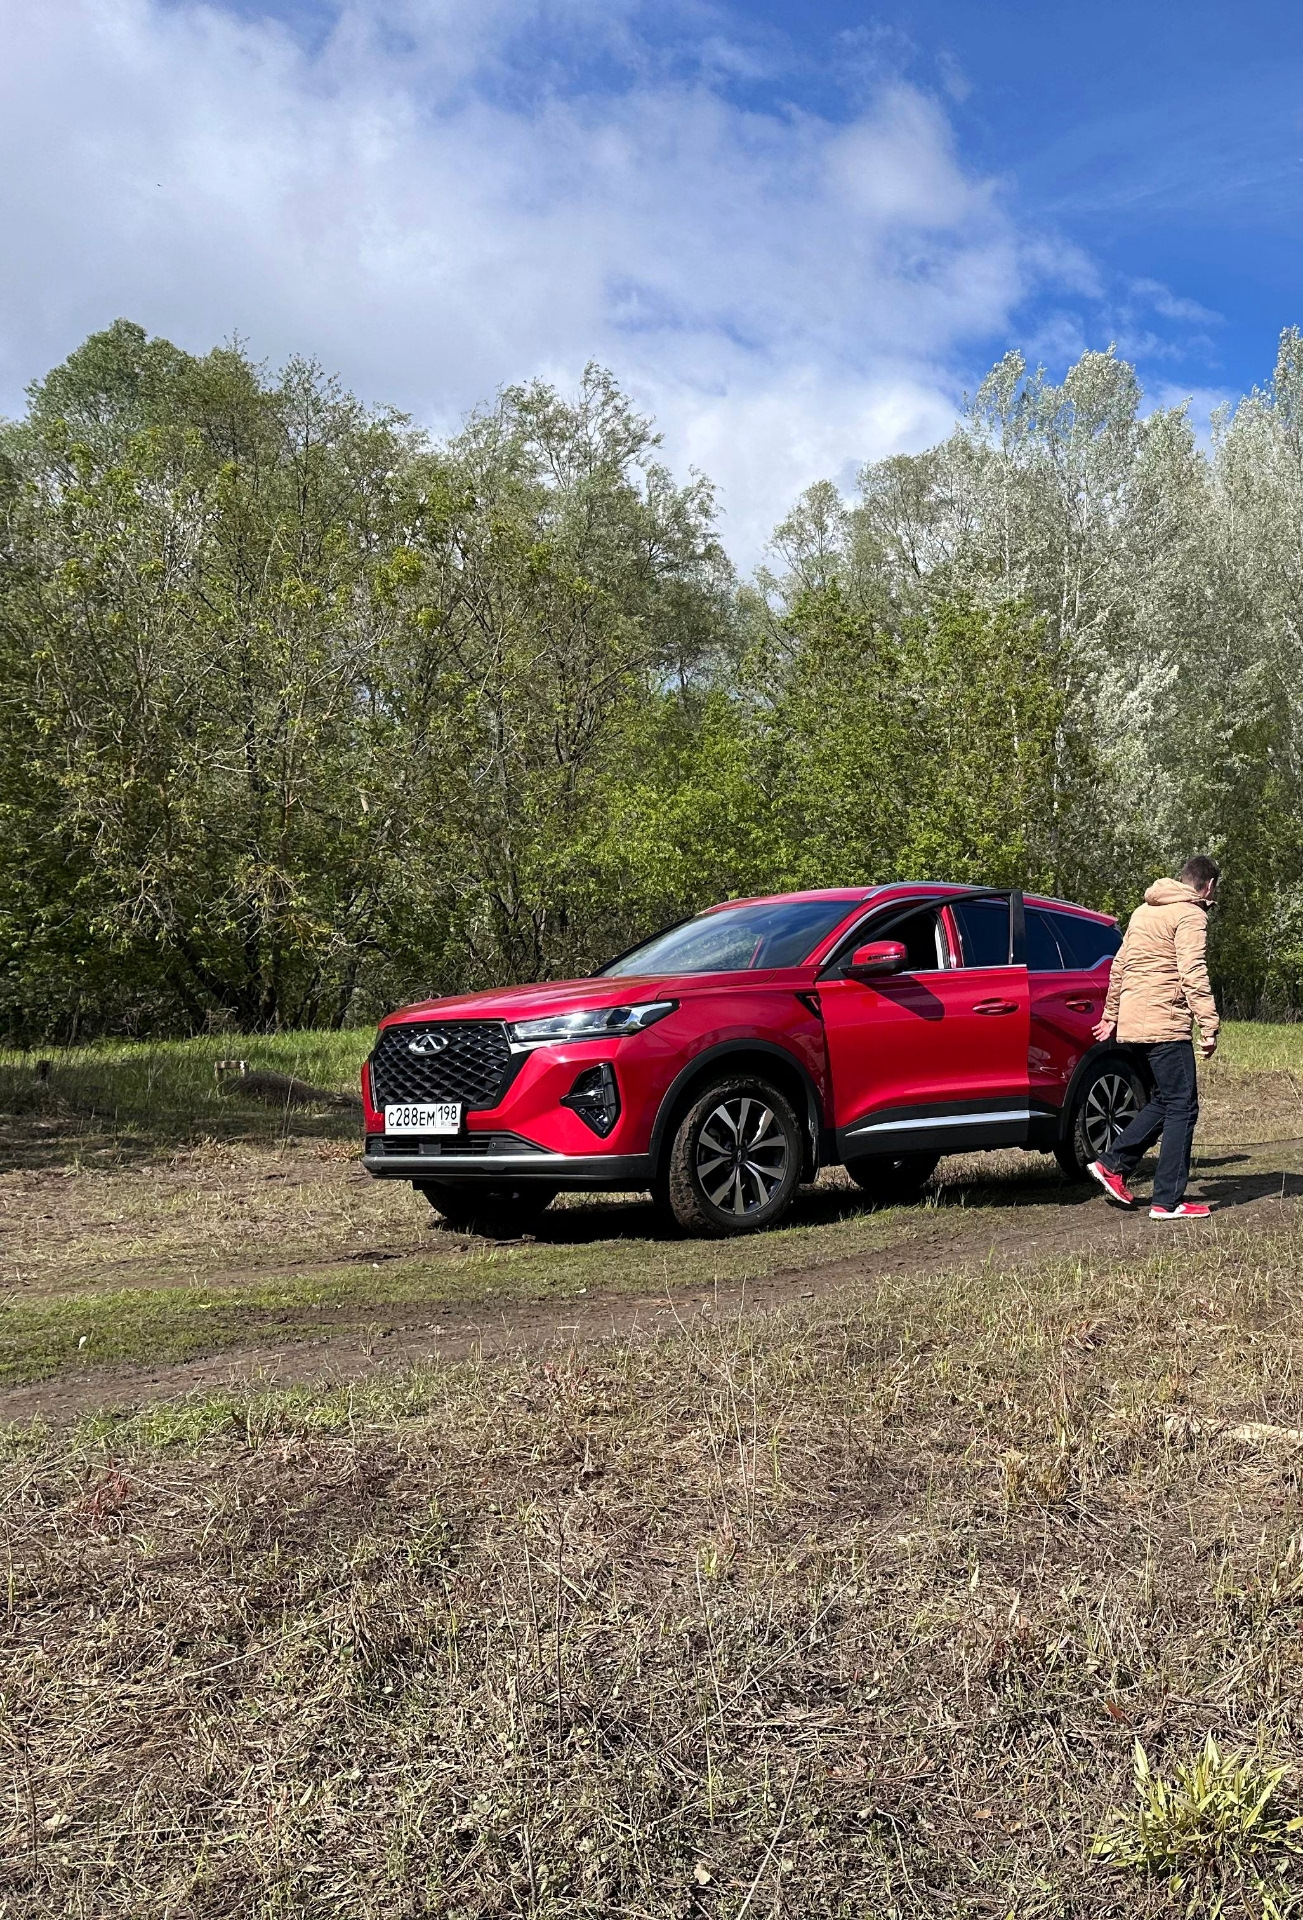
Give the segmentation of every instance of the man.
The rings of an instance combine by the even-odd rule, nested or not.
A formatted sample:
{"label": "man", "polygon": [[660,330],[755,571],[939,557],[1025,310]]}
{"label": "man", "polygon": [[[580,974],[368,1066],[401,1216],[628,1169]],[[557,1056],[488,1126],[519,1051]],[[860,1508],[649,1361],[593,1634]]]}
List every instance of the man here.
{"label": "man", "polygon": [[1102,1018],[1094,1030],[1095,1036],[1144,1049],[1155,1086],[1151,1100],[1089,1171],[1112,1198],[1129,1209],[1137,1204],[1126,1182],[1160,1133],[1162,1138],[1149,1218],[1163,1220],[1207,1218],[1211,1207],[1185,1200],[1193,1135],[1198,1115],[1196,1064],[1191,1036],[1193,1023],[1198,1022],[1201,1054],[1208,1059],[1215,1052],[1220,1021],[1206,966],[1207,913],[1214,901],[1221,870],[1210,856],[1199,854],[1189,859],[1176,880],[1161,879],[1148,889],[1144,903],[1132,914],[1119,954],[1115,957]]}

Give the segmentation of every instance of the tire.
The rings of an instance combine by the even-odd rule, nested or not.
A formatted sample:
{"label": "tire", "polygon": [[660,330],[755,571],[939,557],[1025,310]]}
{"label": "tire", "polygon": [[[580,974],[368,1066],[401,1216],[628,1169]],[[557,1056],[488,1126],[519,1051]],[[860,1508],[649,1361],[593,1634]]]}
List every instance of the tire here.
{"label": "tire", "polygon": [[896,1155],[887,1154],[868,1156],[844,1163],[846,1171],[875,1206],[907,1205],[916,1202],[939,1162],[940,1154],[921,1151]]}
{"label": "tire", "polygon": [[531,1182],[481,1182],[429,1181],[414,1184],[449,1227],[495,1239],[514,1239],[533,1229],[556,1194],[556,1188]]}
{"label": "tire", "polygon": [[741,1075],[716,1080],[705,1088],[679,1123],[669,1152],[662,1197],[680,1228],[702,1236],[724,1237],[762,1229],[777,1223],[789,1209],[800,1180],[804,1148],[801,1129],[788,1098],[758,1076]]}
{"label": "tire", "polygon": [[1124,1058],[1115,1056],[1102,1060],[1087,1076],[1076,1096],[1065,1139],[1056,1144],[1055,1155],[1065,1175],[1072,1181],[1085,1180],[1087,1164],[1101,1156],[1142,1108],[1149,1096],[1138,1070]]}

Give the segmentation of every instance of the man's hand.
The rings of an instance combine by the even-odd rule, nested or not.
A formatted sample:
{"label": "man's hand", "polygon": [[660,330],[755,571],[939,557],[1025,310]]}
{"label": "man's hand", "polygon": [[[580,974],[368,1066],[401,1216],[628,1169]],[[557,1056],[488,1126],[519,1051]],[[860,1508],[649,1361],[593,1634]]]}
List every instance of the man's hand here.
{"label": "man's hand", "polygon": [[1217,1035],[1209,1037],[1200,1037],[1200,1051],[1203,1059],[1209,1059],[1215,1054],[1217,1047]]}
{"label": "man's hand", "polygon": [[1103,1042],[1112,1038],[1115,1032],[1116,1022],[1102,1017],[1092,1030],[1097,1041]]}

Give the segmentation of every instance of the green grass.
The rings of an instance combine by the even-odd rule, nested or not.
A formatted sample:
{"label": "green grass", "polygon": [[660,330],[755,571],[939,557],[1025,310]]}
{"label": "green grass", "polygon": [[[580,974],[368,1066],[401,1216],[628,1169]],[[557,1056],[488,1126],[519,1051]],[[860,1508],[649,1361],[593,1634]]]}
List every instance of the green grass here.
{"label": "green grass", "polygon": [[[296,1032],[259,1036],[217,1035],[172,1042],[101,1041],[82,1047],[0,1051],[0,1113],[9,1112],[166,1148],[207,1136],[268,1135],[290,1128],[295,1131],[357,1132],[356,1118],[324,1109],[319,1113],[285,1110],[246,1099],[220,1085],[215,1069],[221,1060],[245,1059],[251,1068],[293,1075],[327,1092],[357,1093],[360,1068],[374,1038],[371,1029],[339,1032]],[[39,1064],[48,1062],[48,1079],[36,1078]]]}
{"label": "green grass", "polygon": [[1179,1894],[1188,1876],[1197,1879],[1227,1866],[1251,1887],[1268,1917],[1291,1905],[1289,1883],[1303,1854],[1303,1821],[1283,1799],[1282,1788],[1292,1772],[1288,1764],[1270,1765],[1258,1754],[1224,1753],[1210,1732],[1199,1754],[1176,1765],[1172,1782],[1155,1773],[1139,1739],[1134,1747],[1136,1803],[1116,1816],[1095,1839],[1092,1852],[1120,1865],[1166,1876],[1173,1892]]}
{"label": "green grass", "polygon": [[1287,1071],[1303,1074],[1303,1022],[1288,1024],[1230,1021],[1222,1027],[1218,1058],[1223,1065],[1239,1071]]}
{"label": "green grass", "polygon": [[[356,1117],[327,1110],[290,1113],[221,1089],[214,1069],[218,1060],[244,1058],[252,1068],[291,1074],[329,1092],[357,1092],[359,1069],[374,1039],[370,1028],[341,1031],[306,1031],[260,1036],[217,1035],[172,1042],[101,1041],[83,1047],[0,1051],[0,1112],[118,1139],[125,1145],[166,1150],[203,1137],[272,1137],[287,1132],[347,1137],[357,1131]],[[1218,1069],[1235,1072],[1276,1070],[1303,1073],[1303,1025],[1228,1022],[1224,1029]],[[36,1081],[39,1062],[49,1062],[49,1080]]]}

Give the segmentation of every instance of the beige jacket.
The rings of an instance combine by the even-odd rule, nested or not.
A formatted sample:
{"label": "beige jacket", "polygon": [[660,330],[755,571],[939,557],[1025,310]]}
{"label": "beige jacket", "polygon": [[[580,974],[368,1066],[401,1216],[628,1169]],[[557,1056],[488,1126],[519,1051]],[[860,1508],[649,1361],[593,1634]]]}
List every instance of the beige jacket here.
{"label": "beige jacket", "polygon": [[1113,962],[1103,1019],[1116,1023],[1118,1041],[1131,1044],[1158,1043],[1189,1039],[1194,1017],[1205,1041],[1216,1036],[1220,1021],[1206,966],[1207,913],[1192,886],[1162,878],[1147,890],[1144,903],[1132,915],[1120,950]]}

